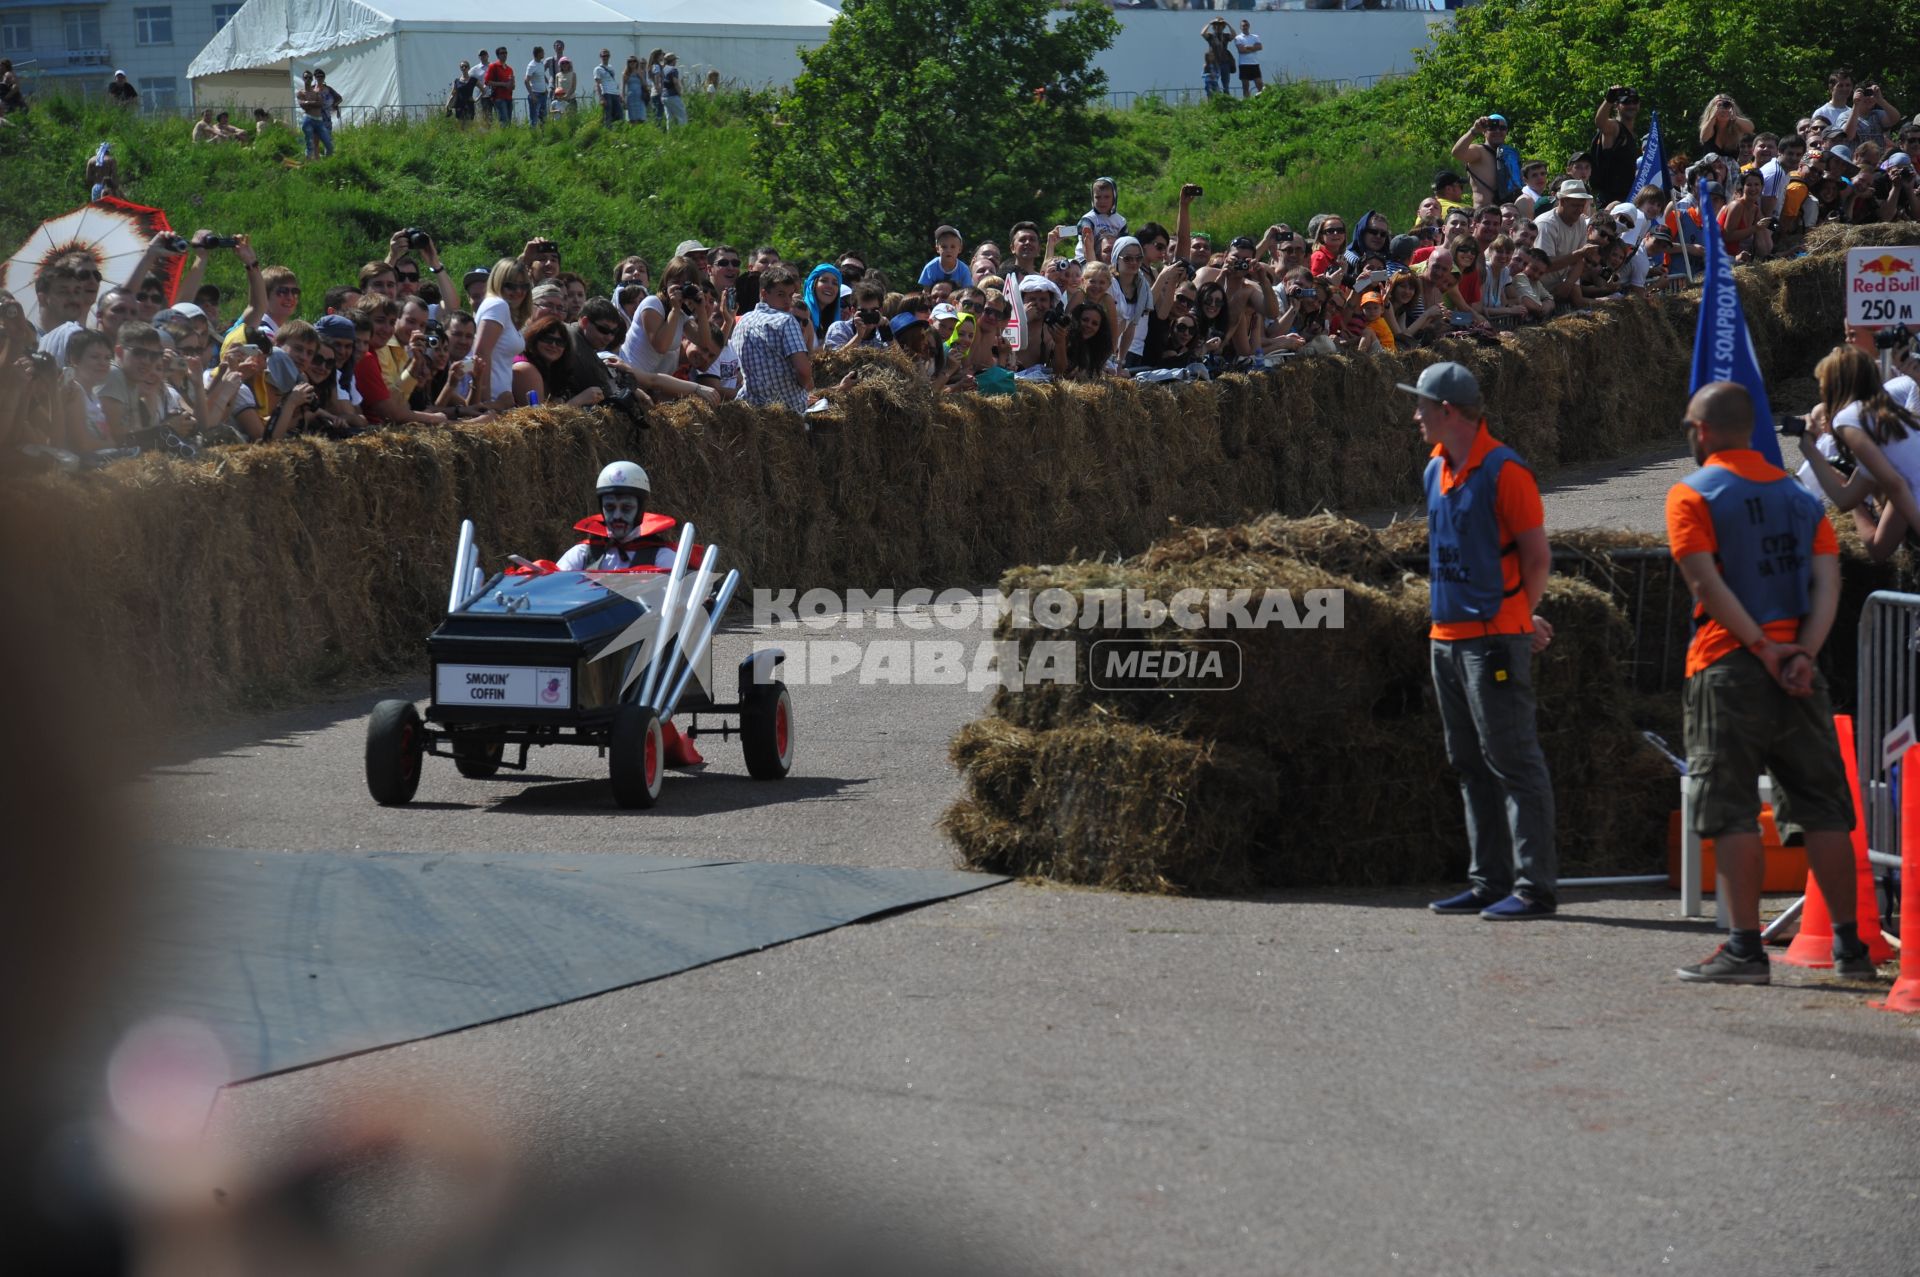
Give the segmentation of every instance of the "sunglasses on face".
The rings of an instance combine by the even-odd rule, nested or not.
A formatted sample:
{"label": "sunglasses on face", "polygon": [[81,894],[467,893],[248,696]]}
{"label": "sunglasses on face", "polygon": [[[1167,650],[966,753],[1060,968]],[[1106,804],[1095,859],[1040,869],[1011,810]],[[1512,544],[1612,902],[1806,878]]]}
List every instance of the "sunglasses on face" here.
{"label": "sunglasses on face", "polygon": [[625,335],[625,328],[612,328],[602,327],[598,322],[585,318],[582,322],[583,327],[595,333],[615,340]]}
{"label": "sunglasses on face", "polygon": [[550,331],[543,334],[537,339],[536,344],[543,346],[551,345],[562,346],[568,344],[565,335],[556,331]]}
{"label": "sunglasses on face", "polygon": [[525,291],[529,285],[523,282],[516,282],[510,281],[501,286],[503,291]]}
{"label": "sunglasses on face", "polygon": [[1380,236],[1384,237],[1388,234],[1387,230],[1383,228],[1371,228],[1363,233],[1368,236]]}
{"label": "sunglasses on face", "polygon": [[1191,335],[1197,332],[1197,326],[1190,324],[1177,324],[1172,327],[1174,332],[1187,334]]}
{"label": "sunglasses on face", "polygon": [[294,296],[296,297],[301,295],[301,288],[293,286],[279,286],[273,290],[276,295],[285,296]]}
{"label": "sunglasses on face", "polygon": [[137,295],[138,301],[149,303],[163,303],[165,299],[163,295],[159,293],[150,293],[144,292]]}
{"label": "sunglasses on face", "polygon": [[994,308],[985,312],[987,317],[1003,322],[1010,320],[1012,314],[1011,309],[1002,309]]}
{"label": "sunglasses on face", "polygon": [[714,269],[739,269],[742,262],[738,259],[726,259],[715,261],[711,264]]}
{"label": "sunglasses on face", "polygon": [[403,282],[417,282],[421,279],[421,275],[417,272],[399,272],[397,278]]}
{"label": "sunglasses on face", "polygon": [[1345,227],[1322,227],[1321,236],[1334,235],[1344,235],[1346,232]]}

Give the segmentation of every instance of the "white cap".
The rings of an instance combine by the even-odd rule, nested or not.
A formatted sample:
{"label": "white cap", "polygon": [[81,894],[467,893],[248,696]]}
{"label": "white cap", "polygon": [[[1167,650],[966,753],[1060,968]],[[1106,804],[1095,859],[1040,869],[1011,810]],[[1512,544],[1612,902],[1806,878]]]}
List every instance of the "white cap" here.
{"label": "white cap", "polygon": [[155,320],[162,319],[171,316],[208,321],[208,317],[203,309],[191,302],[177,302],[172,305],[156,313]]}
{"label": "white cap", "polygon": [[931,320],[936,321],[947,319],[958,319],[959,311],[949,303],[942,302],[934,306],[931,312]]}

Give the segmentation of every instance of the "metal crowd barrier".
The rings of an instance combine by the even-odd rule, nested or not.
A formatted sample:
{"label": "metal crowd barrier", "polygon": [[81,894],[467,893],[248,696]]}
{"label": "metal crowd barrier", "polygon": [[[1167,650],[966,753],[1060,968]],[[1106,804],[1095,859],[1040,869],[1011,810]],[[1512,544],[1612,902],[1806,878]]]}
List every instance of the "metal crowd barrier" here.
{"label": "metal crowd barrier", "polygon": [[1878,867],[1897,868],[1900,863],[1900,822],[1893,770],[1885,764],[1883,744],[1891,732],[1905,721],[1911,738],[1911,718],[1920,707],[1920,679],[1916,675],[1916,653],[1920,653],[1920,595],[1876,590],[1862,608],[1858,638],[1858,691],[1856,717],[1856,751],[1870,860]]}

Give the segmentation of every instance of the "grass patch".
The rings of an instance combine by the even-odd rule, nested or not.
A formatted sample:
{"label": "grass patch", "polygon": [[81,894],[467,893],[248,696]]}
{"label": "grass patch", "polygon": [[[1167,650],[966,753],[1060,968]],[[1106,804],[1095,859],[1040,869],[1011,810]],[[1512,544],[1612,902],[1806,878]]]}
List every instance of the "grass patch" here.
{"label": "grass patch", "polygon": [[[433,232],[453,272],[515,254],[537,232],[560,242],[566,266],[603,283],[620,257],[638,251],[660,271],[676,243],[689,236],[750,249],[775,238],[773,214],[751,159],[752,125],[764,96],[689,97],[690,128],[668,132],[649,125],[604,127],[595,113],[555,117],[545,129],[460,127],[450,120],[362,125],[336,130],[336,156],[307,164],[298,132],[284,129],[249,147],[193,145],[189,120],[131,116],[99,103],[48,96],[0,134],[0,159],[16,197],[0,203],[0,245],[11,250],[40,222],[84,202],[83,163],[102,139],[114,142],[127,199],[164,208],[178,230],[247,231],[267,261],[293,266],[312,293],[348,280],[403,225]],[[1156,218],[1170,225],[1180,183],[1197,180],[1207,188],[1194,225],[1221,240],[1284,220],[1300,228],[1315,211],[1334,210],[1355,218],[1372,206],[1404,224],[1443,156],[1431,156],[1373,120],[1376,106],[1392,118],[1391,85],[1336,97],[1304,85],[1276,85],[1252,102],[1225,98],[1175,108],[1150,97],[1129,110],[1106,112],[1102,169],[1121,183],[1122,208],[1135,223]],[[1027,215],[1043,223],[1076,218],[1088,203],[1078,182],[1065,208],[1006,210],[1006,225]],[[244,285],[234,258],[216,254],[208,279],[228,290]],[[970,240],[1007,235],[1001,226],[967,228]],[[918,260],[886,264],[897,279],[917,271]]]}

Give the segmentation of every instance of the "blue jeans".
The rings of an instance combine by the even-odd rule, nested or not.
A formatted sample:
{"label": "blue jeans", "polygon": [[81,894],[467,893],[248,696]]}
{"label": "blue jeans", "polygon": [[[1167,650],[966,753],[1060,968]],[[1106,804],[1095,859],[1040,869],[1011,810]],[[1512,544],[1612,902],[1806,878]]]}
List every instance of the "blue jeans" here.
{"label": "blue jeans", "polygon": [[601,99],[603,118],[602,123],[610,125],[621,121],[623,113],[623,103],[621,98],[612,94],[602,94]]}
{"label": "blue jeans", "polygon": [[334,152],[334,147],[330,123],[325,116],[314,116],[308,115],[302,117],[302,131],[306,146],[307,156],[312,157],[321,153],[324,147],[324,155],[331,156]]}
{"label": "blue jeans", "polygon": [[1491,637],[1430,642],[1430,660],[1449,762],[1461,776],[1471,854],[1469,882],[1482,893],[1499,897],[1519,889],[1541,901],[1555,902],[1557,887],[1554,798],[1550,776],[1537,736],[1529,635]]}
{"label": "blue jeans", "polygon": [[504,125],[511,122],[513,106],[512,98],[490,100],[489,108],[499,123]]}
{"label": "blue jeans", "polygon": [[528,117],[531,126],[538,126],[545,123],[549,94],[528,92]]}

